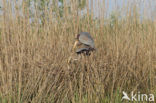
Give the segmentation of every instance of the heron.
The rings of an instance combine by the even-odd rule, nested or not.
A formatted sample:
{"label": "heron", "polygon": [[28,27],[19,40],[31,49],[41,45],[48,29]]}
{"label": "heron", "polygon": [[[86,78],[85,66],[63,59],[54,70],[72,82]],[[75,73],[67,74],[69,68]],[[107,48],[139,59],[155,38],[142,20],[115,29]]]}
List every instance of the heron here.
{"label": "heron", "polygon": [[[80,55],[76,58],[72,56],[74,56],[73,53],[72,51],[72,53],[70,57],[68,59],[68,63],[71,63],[71,60],[76,61],[78,61],[81,57],[80,53],[81,54],[83,54],[85,56],[90,56],[91,52],[93,52],[95,49],[94,41],[90,34],[91,33],[85,32],[81,32],[77,34],[76,33],[75,42],[72,50],[73,51],[76,52],[77,55]],[[75,48],[77,48],[76,51],[75,50]]]}
{"label": "heron", "polygon": [[95,50],[94,40],[93,39],[90,34],[91,33],[85,32],[81,32],[77,34],[75,38],[76,40],[73,47],[73,51],[77,46],[78,49],[76,51],[77,54],[82,54],[87,55],[87,56],[91,54],[91,52]]}

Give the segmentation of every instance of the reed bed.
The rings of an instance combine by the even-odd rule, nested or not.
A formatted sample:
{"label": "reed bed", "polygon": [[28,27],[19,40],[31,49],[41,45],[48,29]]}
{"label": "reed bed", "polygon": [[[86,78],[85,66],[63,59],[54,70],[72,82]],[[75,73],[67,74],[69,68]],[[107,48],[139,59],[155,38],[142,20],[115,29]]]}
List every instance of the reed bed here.
{"label": "reed bed", "polygon": [[[38,9],[35,9],[34,17],[34,21],[30,23],[30,16],[29,9],[23,1],[21,10],[18,8],[12,11],[11,7],[7,1],[3,0],[3,9],[4,11],[1,17],[0,28],[0,102],[5,103],[72,103],[121,103],[122,91],[126,91],[129,93],[132,91],[139,91],[143,93],[154,93],[156,96],[156,26],[155,19],[140,18],[135,5],[133,4],[121,10],[121,11],[125,12],[124,16],[119,17],[116,13],[109,17],[107,17],[107,7],[103,7],[99,6],[99,16],[95,17],[96,15],[94,9],[95,4],[91,3],[92,8],[89,7],[88,1],[87,3],[86,9],[82,10],[87,14],[79,13],[80,9],[78,8],[77,3],[72,0],[70,5],[72,10],[69,13],[68,4],[64,3],[63,15],[61,16],[57,7],[51,6],[48,10],[45,6],[43,10],[44,16],[42,19],[42,23],[39,22],[40,15],[37,13]],[[89,57],[85,57],[75,62],[67,63],[67,61],[73,51],[71,51],[74,41],[74,35],[81,31],[85,31],[90,32],[95,41],[96,51]],[[55,14],[51,15],[53,10],[56,10]],[[103,0],[103,3],[108,2],[107,0]],[[132,7],[129,11],[128,7]]]}

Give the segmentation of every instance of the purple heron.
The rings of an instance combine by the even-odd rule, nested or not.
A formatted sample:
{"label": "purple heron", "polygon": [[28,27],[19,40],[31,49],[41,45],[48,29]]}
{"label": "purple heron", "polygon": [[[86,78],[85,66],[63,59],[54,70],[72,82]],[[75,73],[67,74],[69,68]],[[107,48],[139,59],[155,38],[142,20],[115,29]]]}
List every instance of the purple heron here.
{"label": "purple heron", "polygon": [[76,40],[73,47],[74,50],[77,46],[78,50],[77,48],[76,52],[78,54],[90,55],[91,52],[95,50],[94,40],[93,39],[89,33],[87,32],[80,32],[80,33],[76,35]]}

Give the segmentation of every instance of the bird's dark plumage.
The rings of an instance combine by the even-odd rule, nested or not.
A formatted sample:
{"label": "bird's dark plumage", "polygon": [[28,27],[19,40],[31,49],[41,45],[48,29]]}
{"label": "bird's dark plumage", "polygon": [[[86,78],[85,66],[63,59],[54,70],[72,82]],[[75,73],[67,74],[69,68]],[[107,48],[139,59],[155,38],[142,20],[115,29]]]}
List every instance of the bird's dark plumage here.
{"label": "bird's dark plumage", "polygon": [[79,35],[78,33],[76,37],[77,41],[77,47],[79,45],[80,46],[81,44],[81,47],[78,47],[78,49],[76,51],[77,54],[82,54],[82,53],[86,55],[90,55],[91,52],[95,50],[94,41],[90,34],[87,32],[80,32]]}

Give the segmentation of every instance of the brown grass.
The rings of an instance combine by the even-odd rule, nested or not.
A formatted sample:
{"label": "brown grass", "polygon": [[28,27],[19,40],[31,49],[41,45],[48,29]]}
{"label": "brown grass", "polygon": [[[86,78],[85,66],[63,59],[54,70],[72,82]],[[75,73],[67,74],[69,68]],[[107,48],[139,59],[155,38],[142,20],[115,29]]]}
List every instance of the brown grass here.
{"label": "brown grass", "polygon": [[[110,25],[111,19],[104,18],[104,16],[100,16],[100,19],[95,20],[92,16],[95,14],[88,12],[86,18],[81,18],[76,12],[77,9],[73,2],[73,10],[71,14],[67,13],[65,17],[57,17],[57,21],[55,20],[56,16],[52,16],[46,11],[45,18],[50,18],[50,20],[45,22],[43,25],[38,23],[37,21],[30,25],[29,20],[28,13],[23,3],[23,11],[26,16],[20,17],[17,8],[16,17],[13,16],[7,5],[6,10],[2,17],[0,32],[0,102],[9,103],[7,102],[14,103],[16,102],[21,103],[57,103],[107,103],[109,102],[114,103],[121,100],[122,90],[129,92],[134,91],[140,91],[144,93],[156,93],[156,23],[143,19],[141,23],[138,17],[129,15],[131,11],[127,11],[126,17],[119,20],[113,21],[113,26]],[[79,31],[89,31],[95,40],[96,49],[97,49],[95,53],[89,57],[85,57],[78,61],[68,64],[67,61],[71,54],[71,49],[74,42],[74,36]],[[38,19],[37,13],[35,19]],[[104,25],[103,21],[108,23]],[[92,18],[88,18],[90,14]],[[104,9],[100,12],[104,11]]]}

